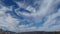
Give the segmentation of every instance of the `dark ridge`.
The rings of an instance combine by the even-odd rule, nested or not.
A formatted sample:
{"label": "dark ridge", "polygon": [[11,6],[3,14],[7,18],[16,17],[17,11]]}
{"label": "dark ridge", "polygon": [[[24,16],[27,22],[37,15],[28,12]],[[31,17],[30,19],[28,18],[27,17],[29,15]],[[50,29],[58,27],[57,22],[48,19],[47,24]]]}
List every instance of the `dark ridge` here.
{"label": "dark ridge", "polygon": [[1,29],[0,30],[0,34],[17,34],[17,33],[9,31],[5,31]]}
{"label": "dark ridge", "polygon": [[60,32],[49,32],[39,31],[27,32],[22,32],[18,33],[9,31],[4,31],[0,29],[0,34],[60,34]]}
{"label": "dark ridge", "polygon": [[27,32],[17,33],[20,34],[60,34],[60,32],[48,32],[40,31],[37,31],[33,32]]}

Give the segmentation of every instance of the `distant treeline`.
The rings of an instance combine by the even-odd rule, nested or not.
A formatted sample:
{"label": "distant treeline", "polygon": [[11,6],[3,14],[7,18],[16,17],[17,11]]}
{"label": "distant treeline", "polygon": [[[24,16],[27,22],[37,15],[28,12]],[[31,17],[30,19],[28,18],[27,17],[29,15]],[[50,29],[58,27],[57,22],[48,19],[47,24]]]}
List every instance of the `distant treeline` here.
{"label": "distant treeline", "polygon": [[48,32],[40,31],[28,32],[22,32],[18,33],[9,31],[4,31],[0,29],[0,34],[60,34],[60,32]]}

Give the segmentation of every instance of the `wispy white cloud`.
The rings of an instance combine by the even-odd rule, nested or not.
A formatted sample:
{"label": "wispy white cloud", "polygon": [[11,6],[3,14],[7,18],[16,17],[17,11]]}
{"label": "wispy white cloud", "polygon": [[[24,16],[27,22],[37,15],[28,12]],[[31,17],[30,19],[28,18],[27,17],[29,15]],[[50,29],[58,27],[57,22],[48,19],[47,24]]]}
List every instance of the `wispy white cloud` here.
{"label": "wispy white cloud", "polygon": [[[13,17],[9,14],[6,15],[6,11],[10,9],[6,7],[2,5],[3,6],[0,5],[2,8],[0,10],[0,29],[1,27],[5,27],[9,30],[12,31],[16,30],[16,26],[19,22],[17,19],[13,18],[11,18]],[[4,30],[5,30],[5,29],[4,28]]]}
{"label": "wispy white cloud", "polygon": [[[60,9],[58,9],[56,13],[51,14],[52,12],[54,12],[54,7],[55,7],[55,5],[57,5],[57,3],[59,3],[59,0],[43,0],[42,4],[41,4],[41,6],[39,7],[39,10],[36,10],[34,7],[31,6],[30,4],[28,7],[26,3],[23,3],[23,2],[16,2],[16,4],[20,7],[14,11],[18,13],[15,14],[20,15],[21,14],[22,16],[26,17],[25,20],[27,19],[27,20],[31,20],[32,21],[33,19],[34,23],[33,22],[32,23],[30,22],[29,23],[31,23],[31,24],[28,25],[24,25],[24,24],[23,25],[20,25],[18,26],[19,23],[21,23],[21,21],[23,21],[23,19],[21,20],[21,19],[13,18],[12,15],[8,14],[5,13],[7,10],[12,11],[13,6],[10,6],[10,7],[5,7],[6,6],[0,5],[2,8],[0,8],[0,29],[1,27],[6,27],[9,31],[14,31],[14,32],[28,32],[28,31],[60,31],[60,25],[54,25],[54,26],[51,26],[56,23],[57,20],[56,20],[56,17],[60,16]],[[45,21],[42,26],[39,27],[36,27],[36,26],[31,26],[32,25],[35,23],[37,24],[38,21],[40,23],[40,21],[42,21],[41,19],[42,19],[42,18],[47,16],[47,20]],[[29,13],[22,13],[20,11],[16,11],[19,10],[19,8],[23,8],[29,11],[32,11],[32,13],[30,14]],[[40,2],[38,2],[40,4]],[[53,3],[53,2],[55,2]],[[32,18],[30,19],[30,18]],[[28,16],[29,16],[29,17]],[[27,18],[28,17],[28,18]],[[30,26],[31,26],[31,27]]]}

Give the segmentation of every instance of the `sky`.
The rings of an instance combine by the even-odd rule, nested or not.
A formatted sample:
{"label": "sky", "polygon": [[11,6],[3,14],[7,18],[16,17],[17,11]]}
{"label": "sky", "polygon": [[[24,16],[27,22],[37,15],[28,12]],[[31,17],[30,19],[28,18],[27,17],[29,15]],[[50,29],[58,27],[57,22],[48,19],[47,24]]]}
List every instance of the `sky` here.
{"label": "sky", "polygon": [[0,0],[0,29],[4,30],[5,31],[19,32],[24,32],[37,31],[49,31],[47,32],[56,31],[60,31],[60,0]]}

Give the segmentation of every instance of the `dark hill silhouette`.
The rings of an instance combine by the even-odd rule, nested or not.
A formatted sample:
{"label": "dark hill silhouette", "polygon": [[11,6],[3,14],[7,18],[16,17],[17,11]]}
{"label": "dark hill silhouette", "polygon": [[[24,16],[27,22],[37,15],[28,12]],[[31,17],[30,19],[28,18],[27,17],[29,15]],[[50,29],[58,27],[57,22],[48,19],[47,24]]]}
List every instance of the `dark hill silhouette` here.
{"label": "dark hill silhouette", "polygon": [[39,31],[27,32],[23,32],[19,33],[8,31],[3,31],[1,28],[0,30],[0,34],[60,34],[60,32],[49,32]]}

